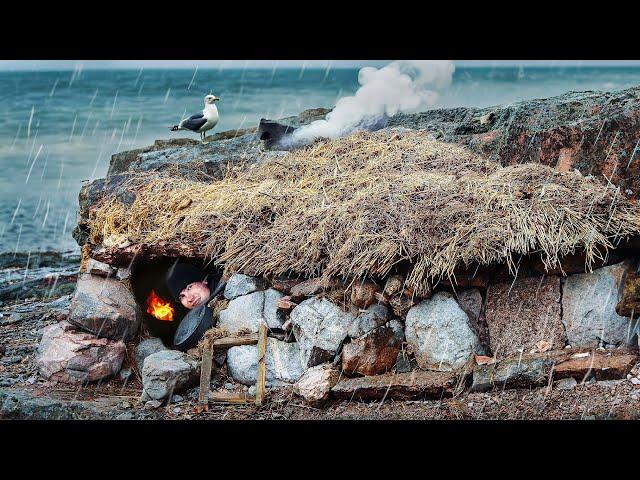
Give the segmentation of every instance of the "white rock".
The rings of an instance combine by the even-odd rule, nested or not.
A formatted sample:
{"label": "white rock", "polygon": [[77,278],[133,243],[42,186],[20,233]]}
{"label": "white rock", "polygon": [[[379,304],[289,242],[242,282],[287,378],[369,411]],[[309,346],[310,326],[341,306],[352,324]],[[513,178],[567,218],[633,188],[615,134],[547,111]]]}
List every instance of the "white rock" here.
{"label": "white rock", "polygon": [[265,300],[265,296],[264,292],[261,291],[238,297],[230,301],[227,308],[220,312],[218,326],[224,328],[233,333],[243,329],[248,329],[253,332],[258,332],[260,323],[263,318],[263,311]]}
{"label": "white rock", "polygon": [[407,341],[414,351],[418,365],[422,368],[444,371],[451,371],[464,365],[473,354],[479,350],[480,346],[478,338],[471,328],[467,314],[463,311],[450,293],[446,292],[438,292],[433,297],[411,308],[407,314],[405,333]]}
{"label": "white rock", "polygon": [[597,269],[590,273],[571,275],[564,282],[562,302],[563,312],[562,320],[565,325],[568,341],[572,345],[582,347],[598,347],[603,343],[617,346],[634,342],[634,326],[628,318],[619,316],[614,309],[620,298],[625,273],[629,266],[628,262],[622,262],[617,264]]}
{"label": "white rock", "polygon": [[312,406],[320,406],[329,398],[331,389],[339,381],[340,373],[330,363],[326,363],[309,368],[302,376],[294,386],[295,393],[301,396]]}
{"label": "white rock", "polygon": [[227,282],[224,292],[224,297],[229,300],[261,290],[262,290],[266,287],[266,283],[263,279],[242,274],[233,274]]}
{"label": "white rock", "polygon": [[354,316],[344,311],[326,299],[311,298],[304,301],[294,308],[290,314],[294,335],[300,345],[302,363],[304,367],[311,367],[332,360],[348,334],[348,330],[354,320]]}
{"label": "white rock", "polygon": [[[266,360],[266,386],[279,386],[297,381],[304,372],[300,359],[298,344],[294,342],[289,343],[268,337],[267,341]],[[236,382],[246,385],[256,384],[258,360],[257,362],[258,351],[257,346],[238,346],[230,348],[227,353],[227,366],[229,374]]]}

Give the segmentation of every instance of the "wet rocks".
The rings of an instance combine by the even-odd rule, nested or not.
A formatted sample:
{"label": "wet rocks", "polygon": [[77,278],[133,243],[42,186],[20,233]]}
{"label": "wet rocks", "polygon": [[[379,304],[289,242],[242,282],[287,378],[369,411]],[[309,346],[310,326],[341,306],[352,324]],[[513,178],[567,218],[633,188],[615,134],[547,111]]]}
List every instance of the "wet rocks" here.
{"label": "wet rocks", "polygon": [[348,334],[348,330],[354,320],[351,314],[343,311],[337,306],[325,299],[312,298],[302,302],[291,311],[290,318],[292,323],[294,335],[299,344],[302,363],[305,368],[315,366],[333,359]]}
{"label": "wet rocks", "polygon": [[116,269],[105,263],[90,258],[87,263],[86,268],[86,273],[103,277],[111,277],[116,273]]}
{"label": "wet rocks", "polygon": [[196,384],[199,378],[199,362],[182,352],[174,350],[167,350],[154,353],[148,356],[144,361],[142,372],[143,391],[142,396],[142,401],[155,400],[164,400],[172,395],[190,387]]}
{"label": "wet rocks", "polygon": [[418,364],[421,368],[445,371],[453,370],[463,366],[480,347],[478,338],[471,328],[467,314],[463,311],[450,293],[446,292],[438,292],[430,299],[426,300],[411,308],[407,314],[405,332],[407,341],[413,349]]}
{"label": "wet rocks", "polygon": [[554,368],[554,379],[572,378],[581,381],[593,374],[597,380],[604,380],[623,379],[638,361],[638,354],[624,349],[614,349],[616,350],[598,351],[592,351],[573,354],[568,359],[557,364]]}
{"label": "wet rocks", "polygon": [[331,364],[327,363],[308,368],[294,386],[294,392],[304,398],[311,406],[318,407],[322,406],[329,398],[331,389],[336,385],[340,377],[339,371]]}
{"label": "wet rocks", "polygon": [[566,279],[563,288],[562,307],[563,311],[562,320],[566,329],[568,343],[575,347],[595,347],[607,345],[617,346],[633,344],[635,333],[635,321],[617,314],[615,308],[620,298],[626,273],[630,266],[628,262],[622,262],[617,264],[601,268],[589,273],[572,275]]}
{"label": "wet rocks", "polygon": [[383,374],[392,370],[396,362],[404,336],[404,327],[398,320],[392,320],[387,324],[376,328],[347,344],[343,347],[342,356],[342,370],[349,375],[357,374],[364,375],[374,375]]}
{"label": "wet rocks", "polygon": [[[297,343],[289,343],[268,337],[267,341],[266,362],[266,386],[279,386],[297,381],[302,375],[304,370],[300,361],[300,353]],[[227,351],[227,366],[229,374],[234,380],[242,384],[250,386],[256,383],[258,362],[257,358],[258,354],[257,345],[234,346]]]}
{"label": "wet rocks", "polygon": [[224,291],[224,297],[229,300],[232,300],[238,297],[252,293],[266,288],[266,283],[264,279],[236,273],[231,276],[227,282]]}
{"label": "wet rocks", "polygon": [[376,293],[381,291],[381,287],[371,280],[366,280],[361,282],[355,282],[351,289],[351,303],[359,308],[364,309],[377,302]]}
{"label": "wet rocks", "polygon": [[561,317],[561,300],[560,277],[554,276],[543,277],[518,278],[512,283],[502,283],[489,286],[487,293],[486,322],[488,326],[491,351],[496,359],[501,359],[516,355],[522,352],[529,353],[536,348],[536,344],[543,340],[549,343],[552,349],[562,349],[566,342]]}
{"label": "wet rocks", "polygon": [[489,390],[494,387],[499,388],[526,388],[532,386],[540,386],[545,385],[549,382],[549,377],[556,362],[551,354],[531,354],[508,358],[498,362],[485,365],[478,365],[474,368],[473,375],[473,382],[471,388],[471,392],[480,392]]}
{"label": "wet rocks", "polygon": [[78,279],[76,290],[70,306],[69,322],[86,331],[101,337],[129,341],[134,338],[140,325],[141,313],[132,293],[125,285],[114,279],[104,278],[89,274],[81,274]]}
{"label": "wet rocks", "polygon": [[97,337],[91,334],[76,331],[72,325],[63,321],[44,328],[42,338],[37,350],[36,362],[40,375],[46,379],[72,384],[79,384],[98,380],[116,375],[120,369],[124,358],[125,346],[123,342]]}
{"label": "wet rocks", "polygon": [[140,372],[142,371],[145,359],[149,356],[160,351],[169,350],[163,343],[159,338],[150,338],[143,340],[136,346],[135,351],[135,357],[136,363]]}
{"label": "wet rocks", "polygon": [[265,300],[265,294],[261,290],[260,291],[238,297],[230,301],[226,309],[220,312],[218,326],[227,329],[229,332],[234,333],[244,329],[248,329],[252,332],[257,332],[260,324],[263,318],[263,311]]}
{"label": "wet rocks", "polygon": [[353,378],[342,378],[331,390],[332,394],[339,399],[377,400],[386,399],[406,400],[413,399],[439,399],[445,396],[451,396],[456,382],[456,375],[450,372],[420,371],[416,370],[408,373],[392,374]]}

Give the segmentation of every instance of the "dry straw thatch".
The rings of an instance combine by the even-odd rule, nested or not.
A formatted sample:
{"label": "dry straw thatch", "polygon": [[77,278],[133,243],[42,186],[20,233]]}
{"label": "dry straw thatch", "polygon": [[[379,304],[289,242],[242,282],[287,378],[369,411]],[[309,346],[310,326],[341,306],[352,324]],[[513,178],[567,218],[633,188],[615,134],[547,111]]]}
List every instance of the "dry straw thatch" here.
{"label": "dry straw thatch", "polygon": [[430,140],[425,132],[362,132],[336,140],[320,140],[312,145],[279,158],[231,168],[224,179],[205,183],[168,176],[151,176],[137,181],[135,202],[127,207],[111,196],[103,200],[92,216],[92,241],[98,244],[113,236],[137,243],[169,242],[196,245],[230,271],[242,271],[253,274],[281,274],[292,271],[308,276],[385,277],[398,262],[410,262],[411,269],[407,284],[417,291],[425,291],[430,279],[452,276],[456,267],[505,261],[513,271],[513,259],[519,254],[540,253],[547,267],[556,267],[561,256],[584,249],[589,263],[603,256],[617,238],[640,234],[640,206],[622,197],[617,188],[575,172],[559,173],[546,166],[530,163],[503,167],[462,147]]}

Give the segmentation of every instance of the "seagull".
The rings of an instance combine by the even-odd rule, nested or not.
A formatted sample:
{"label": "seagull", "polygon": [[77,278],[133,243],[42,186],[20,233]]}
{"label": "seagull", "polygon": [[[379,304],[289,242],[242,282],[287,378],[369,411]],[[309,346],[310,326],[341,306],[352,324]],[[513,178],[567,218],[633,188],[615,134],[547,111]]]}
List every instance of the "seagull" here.
{"label": "seagull", "polygon": [[219,115],[215,102],[220,100],[217,96],[209,94],[204,99],[204,109],[199,113],[193,115],[188,118],[184,119],[177,125],[172,126],[170,131],[189,130],[200,133],[202,144],[209,143],[204,141],[206,131],[207,131],[215,127],[219,119]]}

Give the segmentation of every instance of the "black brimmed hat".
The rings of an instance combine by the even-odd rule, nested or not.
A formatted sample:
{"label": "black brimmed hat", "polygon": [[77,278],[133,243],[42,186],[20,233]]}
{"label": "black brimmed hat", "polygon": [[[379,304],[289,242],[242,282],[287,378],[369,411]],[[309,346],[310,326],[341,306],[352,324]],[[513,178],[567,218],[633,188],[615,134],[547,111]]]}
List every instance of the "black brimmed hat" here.
{"label": "black brimmed hat", "polygon": [[177,260],[168,271],[166,280],[168,288],[175,300],[179,301],[180,292],[189,284],[205,280],[208,274],[202,270],[190,264],[184,263],[179,263]]}

